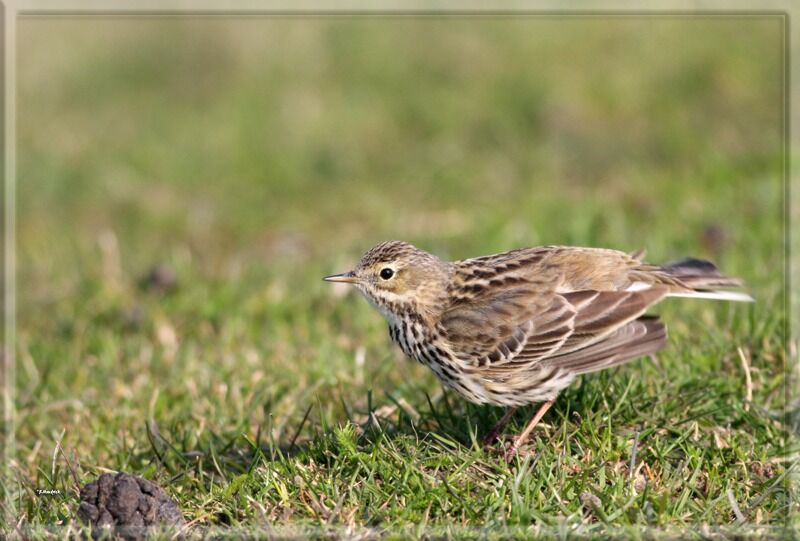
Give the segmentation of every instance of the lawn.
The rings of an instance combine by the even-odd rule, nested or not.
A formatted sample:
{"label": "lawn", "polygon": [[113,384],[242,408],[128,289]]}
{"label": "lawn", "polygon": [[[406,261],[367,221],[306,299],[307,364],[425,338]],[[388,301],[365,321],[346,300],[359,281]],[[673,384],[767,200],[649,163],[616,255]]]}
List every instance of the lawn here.
{"label": "lawn", "polygon": [[[775,535],[800,519],[795,486],[798,416],[790,411],[784,278],[783,89],[783,20],[777,17],[281,18],[30,18],[20,22],[18,64],[17,313],[14,449],[9,449],[4,528],[57,537],[75,527],[79,487],[109,470],[138,474],[161,485],[178,502],[194,533],[213,531],[282,535],[582,535]],[[467,404],[391,344],[382,317],[353,291],[320,281],[322,276],[347,270],[373,243],[401,238],[446,258],[458,259],[544,243],[648,250],[648,260],[659,263],[689,255],[713,259],[725,272],[745,279],[756,304],[669,300],[655,307],[670,328],[670,346],[656,356],[584,378],[563,393],[514,463],[477,443],[504,411]],[[516,413],[509,434],[522,429],[534,407]],[[58,495],[38,496],[36,489],[59,489]]]}

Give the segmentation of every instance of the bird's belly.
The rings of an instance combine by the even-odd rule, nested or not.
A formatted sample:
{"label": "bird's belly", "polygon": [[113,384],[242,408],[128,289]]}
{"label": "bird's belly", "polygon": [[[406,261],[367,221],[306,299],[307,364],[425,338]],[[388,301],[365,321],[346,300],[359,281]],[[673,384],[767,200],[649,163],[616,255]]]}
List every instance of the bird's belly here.
{"label": "bird's belly", "polygon": [[511,373],[506,381],[497,381],[491,377],[485,377],[480,368],[468,366],[451,355],[446,344],[423,334],[421,329],[414,328],[412,323],[388,326],[390,337],[406,355],[429,367],[443,384],[451,388],[471,402],[478,404],[490,404],[500,406],[517,406],[535,403],[555,398],[561,390],[573,381],[574,375],[566,372],[541,370],[521,370],[516,374]]}

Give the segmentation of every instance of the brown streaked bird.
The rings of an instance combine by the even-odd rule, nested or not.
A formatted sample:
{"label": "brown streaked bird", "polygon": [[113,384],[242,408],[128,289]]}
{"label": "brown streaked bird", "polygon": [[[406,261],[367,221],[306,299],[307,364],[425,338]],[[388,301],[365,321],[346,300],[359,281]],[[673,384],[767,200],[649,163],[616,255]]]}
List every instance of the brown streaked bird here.
{"label": "brown streaked bird", "polygon": [[328,281],[354,284],[388,321],[390,338],[410,357],[431,368],[441,381],[473,403],[510,407],[504,416],[483,440],[492,443],[517,407],[534,403],[544,403],[505,453],[510,461],[562,389],[571,384],[576,376],[608,368],[658,351],[667,344],[666,328],[657,316],[645,315],[646,309],[666,297],[682,297],[736,301],[753,301],[747,293],[729,290],[743,285],[739,279],[723,276],[711,262],[690,258],[660,266],[640,262],[639,255],[609,249],[550,246],[521,249],[449,263],[403,241],[386,241],[370,249],[352,271],[323,278]]}

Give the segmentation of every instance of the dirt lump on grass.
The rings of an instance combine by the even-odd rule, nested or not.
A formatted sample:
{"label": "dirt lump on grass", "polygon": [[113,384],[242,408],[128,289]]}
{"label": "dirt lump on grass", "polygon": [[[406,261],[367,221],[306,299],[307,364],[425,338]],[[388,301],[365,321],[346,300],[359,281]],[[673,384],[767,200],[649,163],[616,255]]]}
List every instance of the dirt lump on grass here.
{"label": "dirt lump on grass", "polygon": [[149,527],[170,528],[179,528],[185,524],[180,508],[160,487],[143,478],[124,473],[113,474],[103,474],[97,480],[87,484],[80,491],[80,504],[77,514],[82,521],[92,527],[93,537],[98,537],[108,530],[113,530],[114,534],[128,540],[145,539]]}

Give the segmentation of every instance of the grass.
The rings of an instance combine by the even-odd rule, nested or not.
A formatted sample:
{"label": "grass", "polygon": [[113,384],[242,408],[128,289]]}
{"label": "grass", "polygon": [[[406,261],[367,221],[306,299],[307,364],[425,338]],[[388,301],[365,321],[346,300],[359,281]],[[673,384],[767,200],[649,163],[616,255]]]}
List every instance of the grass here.
{"label": "grass", "polygon": [[[502,18],[24,19],[19,26],[18,303],[14,449],[4,490],[17,512],[3,526],[58,537],[76,526],[77,488],[106,470],[140,474],[164,486],[182,508],[194,531],[285,535],[630,536],[775,535],[800,520],[796,493],[797,425],[789,405],[784,292],[781,20],[774,18]],[[503,410],[471,405],[443,389],[425,368],[407,361],[390,343],[382,319],[360,298],[319,278],[347,268],[374,242],[400,237],[453,260],[535,244],[597,245],[632,250],[645,247],[654,263],[689,255],[712,258],[728,273],[744,277],[758,302],[749,306],[673,300],[656,307],[670,327],[670,347],[656,357],[585,378],[562,394],[517,462],[509,464],[477,443]],[[521,428],[534,410],[518,412],[508,433]],[[153,268],[163,268],[170,279],[147,278]],[[748,402],[745,366],[750,367],[752,401]],[[59,496],[36,496],[41,488],[59,489]]]}

